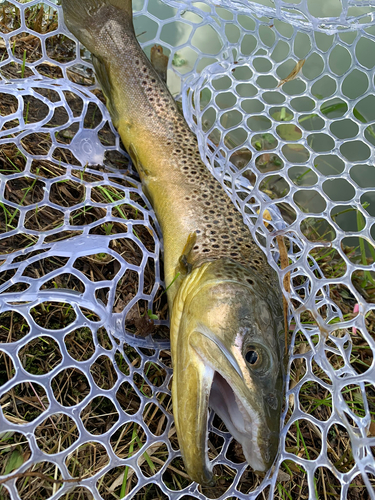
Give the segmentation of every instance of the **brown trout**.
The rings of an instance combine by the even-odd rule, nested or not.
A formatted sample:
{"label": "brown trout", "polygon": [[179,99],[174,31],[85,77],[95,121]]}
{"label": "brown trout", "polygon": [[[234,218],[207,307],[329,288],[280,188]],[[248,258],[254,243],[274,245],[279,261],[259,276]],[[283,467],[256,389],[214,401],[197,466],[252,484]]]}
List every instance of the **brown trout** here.
{"label": "brown trout", "polygon": [[171,318],[171,347],[174,373],[172,392],[173,412],[180,446],[186,469],[192,479],[202,484],[212,484],[213,474],[207,451],[207,423],[209,406],[219,415],[236,440],[241,444],[248,463],[257,471],[265,471],[270,468],[277,452],[283,388],[283,328],[282,295],[274,272],[250,235],[241,215],[201,160],[196,139],[181,115],[173,98],[138,44],[133,27],[131,0],[62,0],[65,23],[70,30],[91,52],[97,76],[107,100],[107,105],[116,128],[139,173],[143,188],[154,208],[163,232],[165,280],[168,290],[168,301]]}

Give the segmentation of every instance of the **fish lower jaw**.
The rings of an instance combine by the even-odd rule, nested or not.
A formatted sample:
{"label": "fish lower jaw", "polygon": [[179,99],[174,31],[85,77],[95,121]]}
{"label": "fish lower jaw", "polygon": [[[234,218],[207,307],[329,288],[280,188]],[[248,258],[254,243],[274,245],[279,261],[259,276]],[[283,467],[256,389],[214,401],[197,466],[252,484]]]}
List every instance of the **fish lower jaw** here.
{"label": "fish lower jaw", "polygon": [[243,452],[248,463],[256,471],[263,472],[267,470],[269,466],[261,459],[261,451],[257,441],[258,430],[261,424],[256,413],[249,410],[244,406],[227,381],[217,372],[215,372],[210,394],[209,405],[222,420],[232,435],[242,446]]}

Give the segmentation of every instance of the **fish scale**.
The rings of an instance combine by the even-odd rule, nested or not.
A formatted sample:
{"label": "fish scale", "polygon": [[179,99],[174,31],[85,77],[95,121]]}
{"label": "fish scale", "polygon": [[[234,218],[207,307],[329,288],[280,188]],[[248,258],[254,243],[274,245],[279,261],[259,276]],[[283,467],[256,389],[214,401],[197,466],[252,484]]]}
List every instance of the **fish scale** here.
{"label": "fish scale", "polygon": [[180,447],[187,471],[194,480],[203,484],[212,484],[212,468],[206,452],[208,404],[217,412],[233,435],[242,445],[246,458],[255,470],[264,471],[270,467],[277,451],[282,397],[283,373],[282,318],[281,295],[275,274],[253,240],[239,213],[220,185],[207,170],[200,157],[196,138],[187,125],[169,91],[139,46],[132,23],[132,4],[130,0],[62,0],[66,25],[93,55],[93,63],[115,126],[140,175],[143,188],[155,210],[163,233],[165,278],[171,318],[171,347],[174,372],[172,392],[173,410]]}

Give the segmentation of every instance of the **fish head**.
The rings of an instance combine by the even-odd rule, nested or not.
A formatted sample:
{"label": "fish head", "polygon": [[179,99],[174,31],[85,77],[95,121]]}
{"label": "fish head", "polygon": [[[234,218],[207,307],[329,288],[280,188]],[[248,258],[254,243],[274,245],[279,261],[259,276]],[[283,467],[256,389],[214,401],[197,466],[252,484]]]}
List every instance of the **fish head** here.
{"label": "fish head", "polygon": [[176,295],[172,317],[172,353],[174,369],[172,392],[173,400],[173,409],[180,446],[186,469],[191,478],[202,484],[212,484],[212,468],[208,459],[207,440],[208,405],[219,415],[235,439],[241,444],[247,461],[255,471],[267,471],[271,466],[278,450],[280,419],[283,396],[284,364],[283,323],[281,293],[276,281],[273,289],[253,271],[225,259],[204,265],[205,269],[194,271],[189,283]]}

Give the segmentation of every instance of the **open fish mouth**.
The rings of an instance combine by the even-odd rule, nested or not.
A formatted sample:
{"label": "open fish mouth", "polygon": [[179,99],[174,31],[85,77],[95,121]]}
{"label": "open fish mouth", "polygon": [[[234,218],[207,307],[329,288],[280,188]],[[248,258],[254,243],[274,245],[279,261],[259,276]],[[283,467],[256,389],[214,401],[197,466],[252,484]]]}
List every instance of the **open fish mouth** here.
{"label": "open fish mouth", "polygon": [[[217,342],[212,342],[199,332],[190,335],[191,349],[189,355],[190,361],[183,370],[176,366],[173,385],[174,404],[173,408],[180,445],[186,468],[191,478],[202,484],[213,485],[212,465],[208,458],[208,418],[209,406],[218,415],[234,438],[241,444],[246,460],[255,471],[264,472],[270,468],[277,452],[279,433],[279,415],[277,411],[273,422],[277,424],[271,428],[265,414],[267,405],[261,393],[251,393],[242,376],[233,368],[234,356],[223,355],[223,350],[218,347]],[[192,432],[192,423],[196,424]]]}
{"label": "open fish mouth", "polygon": [[[269,468],[271,459],[271,454],[267,452],[266,461],[261,459],[262,453],[257,439],[261,423],[259,418],[256,413],[247,410],[226,380],[217,372],[215,372],[209,398],[209,405],[221,419],[233,437],[241,444],[245,458],[255,471],[263,472]],[[273,437],[277,440],[277,435]]]}
{"label": "open fish mouth", "polygon": [[[222,363],[222,370],[220,370],[220,364],[216,364],[216,370],[211,366],[214,372],[209,397],[209,405],[222,420],[231,434],[242,446],[246,459],[255,471],[263,472],[269,468],[271,464],[271,455],[269,448],[276,448],[279,433],[265,430],[260,433],[260,426],[265,424],[264,419],[260,415],[261,411],[258,407],[257,411],[247,401],[243,399],[243,392],[236,393],[236,375],[243,379],[243,370],[232,351],[225,347],[213,334],[210,330],[200,324],[199,333],[212,342],[219,350],[227,362],[234,371],[226,373],[225,367],[226,363]],[[258,442],[258,435],[263,443],[263,449],[266,444],[265,450],[261,450],[261,447]],[[199,354],[199,348],[197,345],[197,351]],[[264,443],[267,439],[270,443]]]}

